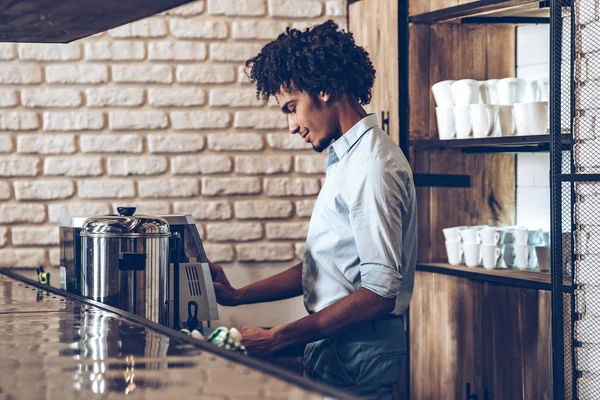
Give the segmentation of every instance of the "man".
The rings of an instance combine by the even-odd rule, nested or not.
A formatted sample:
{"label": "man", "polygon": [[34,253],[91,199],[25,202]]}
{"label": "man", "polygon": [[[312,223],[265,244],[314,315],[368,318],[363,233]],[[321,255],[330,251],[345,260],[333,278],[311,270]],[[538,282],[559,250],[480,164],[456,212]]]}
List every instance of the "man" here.
{"label": "man", "polygon": [[308,317],[267,330],[251,327],[242,328],[243,342],[251,354],[267,356],[289,346],[307,344],[304,355],[305,375],[361,395],[379,399],[391,398],[393,384],[400,377],[407,355],[407,349],[402,315],[406,312],[412,294],[416,253],[416,199],[411,170],[399,147],[380,129],[375,115],[368,115],[362,106],[370,101],[375,71],[365,50],[355,44],[351,34],[339,30],[334,22],[328,21],[303,32],[289,28],[246,63],[251,80],[257,84],[257,95],[267,99],[273,95],[288,118],[290,134],[298,134],[318,152],[329,151],[326,178],[315,204],[308,231],[303,262],[279,274],[238,289],[232,287],[220,266],[210,263],[219,304],[230,306],[286,299],[303,294]]}

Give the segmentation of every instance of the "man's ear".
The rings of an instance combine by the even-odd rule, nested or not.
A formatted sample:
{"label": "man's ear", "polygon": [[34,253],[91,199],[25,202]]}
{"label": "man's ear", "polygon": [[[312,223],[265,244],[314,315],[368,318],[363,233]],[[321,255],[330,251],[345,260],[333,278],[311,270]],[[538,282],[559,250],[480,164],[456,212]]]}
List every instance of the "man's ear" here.
{"label": "man's ear", "polygon": [[330,100],[331,96],[328,92],[321,92],[319,95],[319,97],[322,103],[326,103]]}

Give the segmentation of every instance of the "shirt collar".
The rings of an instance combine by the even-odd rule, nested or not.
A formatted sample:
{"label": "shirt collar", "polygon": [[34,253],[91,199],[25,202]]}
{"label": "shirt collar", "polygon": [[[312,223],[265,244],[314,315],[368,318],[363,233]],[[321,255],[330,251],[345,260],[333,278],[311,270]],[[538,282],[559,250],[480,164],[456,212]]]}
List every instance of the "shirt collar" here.
{"label": "shirt collar", "polygon": [[358,122],[344,134],[330,145],[329,152],[334,151],[338,159],[342,159],[348,151],[362,136],[365,133],[372,128],[378,125],[378,119],[376,114],[369,114]]}

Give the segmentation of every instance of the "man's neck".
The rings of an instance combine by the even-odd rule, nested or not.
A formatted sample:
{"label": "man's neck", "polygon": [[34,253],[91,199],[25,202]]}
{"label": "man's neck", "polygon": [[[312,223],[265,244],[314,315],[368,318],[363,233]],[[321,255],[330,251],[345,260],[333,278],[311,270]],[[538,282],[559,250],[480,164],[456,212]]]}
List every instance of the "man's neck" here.
{"label": "man's neck", "polygon": [[347,100],[340,102],[339,108],[340,107],[339,113],[340,129],[341,135],[343,135],[351,129],[355,125],[361,120],[368,115],[362,106],[356,101]]}

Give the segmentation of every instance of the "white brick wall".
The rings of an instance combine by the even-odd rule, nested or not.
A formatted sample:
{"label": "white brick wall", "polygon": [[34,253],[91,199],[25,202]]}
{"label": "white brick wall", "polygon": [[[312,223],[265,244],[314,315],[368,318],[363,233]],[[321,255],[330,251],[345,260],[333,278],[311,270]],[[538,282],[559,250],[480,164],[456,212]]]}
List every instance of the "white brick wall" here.
{"label": "white brick wall", "polygon": [[[299,136],[287,134],[287,120],[274,103],[256,99],[255,87],[249,83],[243,69],[244,62],[289,26],[308,26],[332,17],[344,28],[346,24],[346,0],[199,0],[167,12],[66,45],[0,43],[0,266],[56,266],[59,262],[55,225],[59,215],[87,216],[112,212],[118,205],[137,206],[141,213],[191,213],[197,220],[210,259],[231,264],[236,273],[229,277],[238,286],[288,267],[300,255],[308,221],[325,169],[326,155],[317,155]],[[246,262],[265,262],[264,267],[252,266],[252,275]]]}
{"label": "white brick wall", "polygon": [[[550,229],[550,195],[549,180],[550,162],[548,153],[528,154],[524,153],[517,156],[517,223],[535,229],[543,228]],[[517,61],[516,75],[521,78],[532,79],[548,77],[550,72],[549,55],[549,48],[547,44],[550,40],[549,25],[529,25],[517,27]]]}

